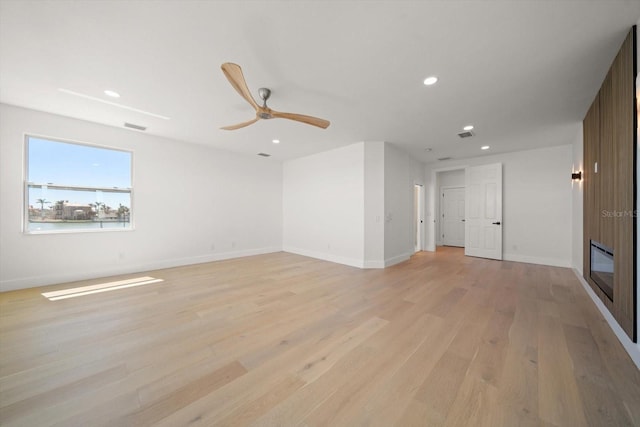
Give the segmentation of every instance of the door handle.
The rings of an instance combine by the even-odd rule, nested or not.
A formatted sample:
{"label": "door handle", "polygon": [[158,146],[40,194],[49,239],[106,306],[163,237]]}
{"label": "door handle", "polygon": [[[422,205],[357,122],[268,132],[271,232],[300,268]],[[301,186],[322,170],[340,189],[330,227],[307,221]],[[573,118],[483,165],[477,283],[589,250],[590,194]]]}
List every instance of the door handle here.
{"label": "door handle", "polygon": [[464,222],[467,220],[463,219],[460,221]]}
{"label": "door handle", "polygon": [[494,222],[491,224],[496,225],[501,225],[501,223],[499,220],[498,222]]}

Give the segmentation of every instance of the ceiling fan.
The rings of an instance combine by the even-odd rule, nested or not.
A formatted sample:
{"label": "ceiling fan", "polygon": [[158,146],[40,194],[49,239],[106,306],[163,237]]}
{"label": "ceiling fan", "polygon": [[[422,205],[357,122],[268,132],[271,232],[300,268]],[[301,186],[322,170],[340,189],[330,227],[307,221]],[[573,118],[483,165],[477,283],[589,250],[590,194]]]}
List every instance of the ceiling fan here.
{"label": "ceiling fan", "polygon": [[262,119],[282,118],[297,121],[319,127],[325,129],[330,125],[329,121],[320,118],[299,114],[280,112],[271,109],[265,105],[271,94],[271,90],[266,88],[260,88],[258,92],[263,102],[262,106],[258,105],[252,96],[249,90],[245,80],[240,66],[233,63],[223,63],[221,68],[226,77],[234,88],[256,111],[256,117],[251,120],[237,124],[223,127],[220,129],[227,130],[233,130],[248,126]]}

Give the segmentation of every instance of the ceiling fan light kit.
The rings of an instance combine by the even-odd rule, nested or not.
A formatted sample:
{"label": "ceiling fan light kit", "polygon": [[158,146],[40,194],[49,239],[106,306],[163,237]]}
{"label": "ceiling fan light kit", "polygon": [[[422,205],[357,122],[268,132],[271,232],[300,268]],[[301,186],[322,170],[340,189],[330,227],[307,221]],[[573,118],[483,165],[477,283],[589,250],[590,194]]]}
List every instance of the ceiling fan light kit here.
{"label": "ceiling fan light kit", "polygon": [[330,125],[329,121],[319,118],[300,114],[280,112],[270,109],[266,104],[271,94],[271,90],[267,88],[259,88],[258,92],[259,96],[263,102],[262,106],[258,105],[248,88],[240,66],[233,63],[225,63],[220,67],[228,80],[237,92],[253,107],[256,112],[256,117],[251,120],[234,125],[222,127],[223,130],[234,130],[248,126],[261,119],[283,118],[308,124],[325,129]]}

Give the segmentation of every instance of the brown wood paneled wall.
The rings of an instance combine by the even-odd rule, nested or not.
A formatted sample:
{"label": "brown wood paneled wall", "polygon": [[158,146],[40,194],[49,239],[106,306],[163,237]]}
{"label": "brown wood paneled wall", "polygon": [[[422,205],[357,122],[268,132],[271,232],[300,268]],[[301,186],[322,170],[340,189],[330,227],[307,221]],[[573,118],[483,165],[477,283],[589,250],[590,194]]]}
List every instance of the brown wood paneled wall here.
{"label": "brown wood paneled wall", "polygon": [[[635,61],[635,26],[628,34],[583,122],[584,138],[584,277],[629,336],[637,343],[635,294],[637,267],[635,262],[637,245],[634,241],[635,228],[635,205],[636,119],[635,79],[637,68]],[[613,302],[605,295],[590,277],[590,243],[591,239],[614,249],[614,279]]]}
{"label": "brown wood paneled wall", "polygon": [[614,103],[612,87],[612,67],[608,73],[599,92],[600,106],[599,110],[600,114],[600,136],[599,149],[600,155],[598,163],[599,188],[597,191],[601,211],[599,216],[600,228],[599,241],[606,246],[615,250],[614,235],[614,228],[616,219],[612,216],[605,215],[608,212],[614,212],[616,208],[614,200],[615,172],[616,167],[615,160],[616,155],[613,131],[614,124],[613,107]]}
{"label": "brown wood paneled wall", "polygon": [[[596,165],[600,157],[600,102],[598,93],[583,122],[584,147],[583,156],[584,169],[583,174],[584,185],[583,190],[583,225],[584,229],[583,260],[583,269],[585,278],[589,281],[588,277],[590,270],[590,240],[600,241],[600,201],[598,197],[600,188],[599,174],[596,171]],[[612,311],[612,306],[608,308]]]}

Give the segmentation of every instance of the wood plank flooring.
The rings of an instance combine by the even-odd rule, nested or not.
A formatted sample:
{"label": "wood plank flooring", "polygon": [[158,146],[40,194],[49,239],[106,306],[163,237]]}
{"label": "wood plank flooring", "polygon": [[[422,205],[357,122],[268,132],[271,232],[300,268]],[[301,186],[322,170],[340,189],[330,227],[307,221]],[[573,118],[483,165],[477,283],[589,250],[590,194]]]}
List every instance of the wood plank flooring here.
{"label": "wood plank flooring", "polygon": [[[640,426],[640,374],[573,274],[569,269],[469,258],[456,248],[443,248],[434,253],[418,253],[407,262],[382,270],[362,270],[286,253],[280,253],[142,273],[165,281],[160,283],[49,302],[41,293],[105,282],[94,280],[0,294],[0,424],[4,426],[236,426],[243,425],[266,426]],[[108,278],[121,281],[136,275]]]}

